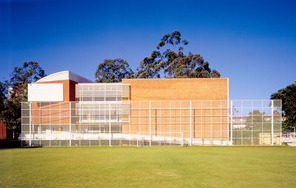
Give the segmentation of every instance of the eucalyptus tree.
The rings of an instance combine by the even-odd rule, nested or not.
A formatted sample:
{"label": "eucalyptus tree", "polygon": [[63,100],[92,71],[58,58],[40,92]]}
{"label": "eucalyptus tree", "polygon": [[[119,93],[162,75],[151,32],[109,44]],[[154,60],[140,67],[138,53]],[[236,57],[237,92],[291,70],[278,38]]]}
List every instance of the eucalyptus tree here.
{"label": "eucalyptus tree", "polygon": [[130,67],[128,63],[125,60],[118,58],[114,59],[105,59],[104,62],[99,64],[98,66],[95,74],[96,82],[103,83],[111,83],[122,82],[120,81],[124,78],[132,78],[134,77],[134,73],[133,71]]}
{"label": "eucalyptus tree", "polygon": [[37,62],[30,61],[28,62],[23,62],[23,65],[20,67],[14,67],[10,80],[5,82],[5,84],[1,84],[2,90],[5,91],[4,95],[3,106],[1,112],[1,116],[0,114],[1,121],[5,123],[7,129],[12,130],[13,134],[13,138],[17,137],[21,130],[21,102],[26,102],[28,98],[28,93],[27,89],[28,84],[34,82],[43,77],[46,76],[44,71]]}
{"label": "eucalyptus tree", "polygon": [[296,126],[296,83],[292,83],[285,88],[279,90],[271,95],[271,99],[281,99],[282,101],[282,107],[283,115],[285,118],[285,119],[282,124],[283,130],[293,130]]}
{"label": "eucalyptus tree", "polygon": [[172,78],[219,78],[220,74],[218,71],[210,69],[209,62],[205,61],[200,54],[192,54],[190,51],[187,55],[184,53],[184,49],[189,43],[188,41],[181,38],[181,34],[179,31],[175,31],[170,34],[163,35],[160,41],[156,47],[156,50],[152,51],[151,55],[149,57],[145,57],[140,64],[135,75],[136,78],[158,78],[162,76]]}

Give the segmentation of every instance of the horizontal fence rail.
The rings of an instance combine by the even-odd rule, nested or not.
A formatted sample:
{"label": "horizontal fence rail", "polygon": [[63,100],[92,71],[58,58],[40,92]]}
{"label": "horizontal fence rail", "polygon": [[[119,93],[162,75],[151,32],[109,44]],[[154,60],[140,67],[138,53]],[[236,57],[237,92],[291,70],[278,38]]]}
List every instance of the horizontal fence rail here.
{"label": "horizontal fence rail", "polygon": [[280,100],[244,100],[239,101],[235,100],[227,101],[218,100],[212,101],[195,101],[100,101],[50,102],[26,102],[22,103],[22,128],[21,139],[24,146],[120,146],[182,146],[187,145],[191,146],[200,145],[242,146],[277,145],[281,145],[282,109],[282,105]]}

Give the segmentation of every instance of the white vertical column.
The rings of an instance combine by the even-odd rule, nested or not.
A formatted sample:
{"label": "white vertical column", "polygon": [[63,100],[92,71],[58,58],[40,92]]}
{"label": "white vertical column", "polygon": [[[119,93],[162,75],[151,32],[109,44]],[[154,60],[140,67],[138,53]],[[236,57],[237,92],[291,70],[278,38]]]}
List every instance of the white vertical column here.
{"label": "white vertical column", "polygon": [[[131,131],[131,113],[132,115],[131,110],[132,109],[131,106],[132,105],[130,101],[129,108],[129,117],[128,122],[129,120],[129,126],[128,124],[129,128],[128,134],[131,135],[132,134]],[[130,139],[129,144],[131,147],[131,141]]]}
{"label": "white vertical column", "polygon": [[71,102],[69,102],[69,146],[71,146],[71,134],[72,136],[71,131]]}
{"label": "white vertical column", "polygon": [[271,114],[272,112],[271,119],[271,143],[272,141],[271,145],[274,145],[274,115],[273,110],[274,106],[274,102],[272,99],[271,104]]}
{"label": "white vertical column", "polygon": [[31,146],[31,141],[32,135],[31,131],[32,121],[32,115],[31,102],[29,102],[29,146]]}
{"label": "white vertical column", "polygon": [[[240,116],[243,117],[244,108],[243,101],[241,101],[240,108],[241,109]],[[241,127],[241,145],[243,145],[243,130]],[[241,125],[242,127],[242,123],[241,121]]]}
{"label": "white vertical column", "polygon": [[152,135],[151,122],[151,101],[149,101],[149,127],[150,137],[150,141],[149,144],[151,148],[152,142]]}
{"label": "white vertical column", "polygon": [[203,127],[203,104],[202,106],[203,102],[201,99],[201,132],[202,146],[204,144],[204,140]]}
{"label": "white vertical column", "polygon": [[49,108],[49,118],[50,128],[50,132],[51,134],[50,135],[49,146],[51,146],[52,136],[53,132],[52,131],[52,125],[51,120],[52,122],[51,113],[52,115],[51,106],[52,103],[50,103]]}
{"label": "white vertical column", "polygon": [[[182,130],[181,119],[181,103],[179,100],[180,105],[179,106],[179,119],[180,131],[181,134],[181,131],[183,136],[184,129],[183,128]],[[182,135],[182,139],[183,141],[183,137]],[[184,128],[184,126],[182,127]],[[182,143],[182,145],[183,145],[183,144]]]}
{"label": "white vertical column", "polygon": [[[172,107],[171,102],[172,102],[170,99],[170,133],[169,131],[170,137],[169,135],[170,140],[171,141],[171,134],[172,130],[171,119],[172,121],[171,110]],[[170,141],[170,145],[171,145],[171,143]]]}
{"label": "white vertical column", "polygon": [[213,138],[214,140],[213,136],[214,138],[213,124],[213,103],[212,105],[213,101],[211,99],[211,109],[210,107],[211,111],[211,114],[210,112],[211,116],[210,118],[211,122],[211,145],[213,145]]}
{"label": "white vertical column", "polygon": [[254,109],[253,105],[254,107],[253,103],[253,99],[252,102],[252,122],[251,123],[252,127],[251,125],[252,131],[251,135],[252,145],[254,144],[253,133],[254,127],[254,123],[253,122],[254,116],[253,111],[254,113]]}
{"label": "white vertical column", "polygon": [[107,88],[105,84],[104,86],[104,101],[106,101],[106,92]]}
{"label": "white vertical column", "polygon": [[181,133],[182,137],[182,141],[181,139],[182,145],[183,147],[184,145],[184,139],[183,132]]}
{"label": "white vertical column", "polygon": [[190,146],[192,146],[192,102],[190,99]]}
{"label": "white vertical column", "polygon": [[220,114],[219,122],[220,124],[220,140],[222,144],[223,142],[223,132],[222,123],[222,119],[223,113],[222,112],[223,106],[222,105],[222,101],[220,101],[220,110],[219,108]]}
{"label": "white vertical column", "polygon": [[[61,114],[61,105],[59,102],[59,115],[58,113],[59,117],[59,120],[58,131],[62,132],[61,131],[61,127],[62,129],[61,122],[61,117],[62,119]],[[61,145],[61,138],[62,140],[61,136],[58,144],[60,147]]]}
{"label": "white vertical column", "polygon": [[111,146],[111,105],[109,101],[109,146]]}
{"label": "white vertical column", "polygon": [[261,101],[261,107],[262,111],[261,120],[261,127],[262,131],[261,136],[262,134],[261,139],[262,146],[264,143],[264,138],[263,136],[264,134],[263,135],[264,131],[263,126],[264,128],[263,123],[264,115],[263,114],[264,110],[263,105],[263,101]]}
{"label": "white vertical column", "polygon": [[233,145],[233,101],[231,101],[231,105],[230,114],[231,118],[230,121],[230,135],[231,145]]}
{"label": "white vertical column", "polygon": [[139,133],[137,133],[137,147],[139,147],[139,142],[138,144],[139,138]]}
{"label": "white vertical column", "polygon": [[141,103],[142,102],[138,101],[139,105],[138,114],[138,120],[139,124],[138,122],[137,133],[138,135],[142,133],[140,132],[141,130],[141,117],[142,119],[141,112]]}
{"label": "white vertical column", "polygon": [[[279,105],[280,105],[279,113],[280,112],[281,113],[280,116],[281,114],[280,119],[279,121],[281,121],[277,123],[281,123],[278,125],[280,126],[279,129],[280,139],[280,143],[278,144],[282,145],[282,120],[283,122],[282,117],[282,100]],[[295,133],[295,126],[294,129],[294,136],[296,136]]]}
{"label": "white vertical column", "polygon": [[[159,120],[160,118],[160,124],[159,122],[160,128],[160,132],[159,130],[160,136],[163,136],[161,125],[162,125],[161,119],[162,121],[162,111],[161,110],[162,108],[161,103],[163,102],[159,102],[160,104],[159,115],[160,113],[159,118],[160,116]],[[159,142],[160,144],[161,146],[161,141]]]}
{"label": "white vertical column", "polygon": [[[229,110],[229,106],[230,104],[228,99],[227,102],[227,140],[228,138],[227,142],[227,146],[230,138],[230,130],[229,125],[230,127],[229,115],[230,111],[229,113],[230,108]],[[222,116],[224,117],[224,116],[224,110],[222,114],[223,114]],[[222,107],[223,109],[225,108],[223,107]],[[223,122],[224,124],[224,119]]]}

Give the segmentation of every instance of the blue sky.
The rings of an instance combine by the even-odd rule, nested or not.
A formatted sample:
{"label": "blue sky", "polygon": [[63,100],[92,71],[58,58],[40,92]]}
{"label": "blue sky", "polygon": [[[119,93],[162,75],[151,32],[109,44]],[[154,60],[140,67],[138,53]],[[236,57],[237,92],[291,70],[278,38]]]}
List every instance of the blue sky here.
{"label": "blue sky", "polygon": [[68,70],[92,80],[98,64],[105,59],[124,58],[134,70],[143,58],[150,55],[163,35],[176,30],[180,31],[183,38],[189,41],[187,50],[201,55],[210,63],[210,67],[219,71],[224,78],[230,78],[230,99],[268,99],[272,93],[296,81],[296,3],[292,1],[274,1],[270,0],[256,1],[154,1],[90,1],[86,0],[76,1],[64,0],[16,1],[0,0],[0,81],[8,79],[13,67],[20,66],[25,61],[37,61],[48,74],[64,70]]}

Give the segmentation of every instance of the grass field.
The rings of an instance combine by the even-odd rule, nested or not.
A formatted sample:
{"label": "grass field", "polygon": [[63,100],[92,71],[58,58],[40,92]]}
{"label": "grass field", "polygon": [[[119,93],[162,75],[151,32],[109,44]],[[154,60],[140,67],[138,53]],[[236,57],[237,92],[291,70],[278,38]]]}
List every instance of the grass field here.
{"label": "grass field", "polygon": [[154,147],[150,148],[122,147],[105,148],[91,147],[83,148],[34,148],[12,149],[0,150],[0,187],[280,187],[284,188],[291,187],[296,187],[296,148],[288,147]]}

